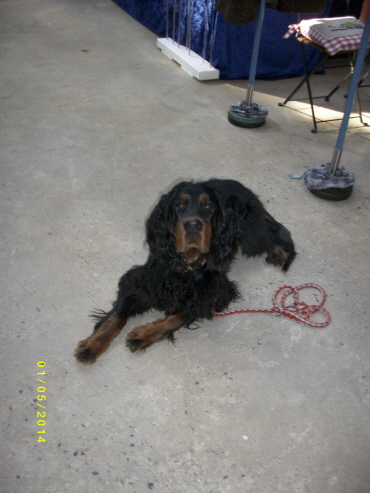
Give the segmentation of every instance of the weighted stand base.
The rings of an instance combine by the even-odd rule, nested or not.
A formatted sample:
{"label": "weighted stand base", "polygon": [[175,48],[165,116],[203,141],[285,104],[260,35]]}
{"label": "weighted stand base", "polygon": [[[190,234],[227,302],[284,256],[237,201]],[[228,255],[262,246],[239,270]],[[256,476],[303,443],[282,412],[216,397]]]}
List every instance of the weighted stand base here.
{"label": "weighted stand base", "polygon": [[335,187],[325,189],[317,190],[311,190],[309,189],[310,192],[316,196],[327,200],[335,201],[339,201],[344,200],[348,198],[352,195],[353,187],[353,185],[345,188],[333,188]]}
{"label": "weighted stand base", "polygon": [[229,122],[237,126],[239,126],[245,128],[255,128],[260,127],[264,125],[266,121],[266,117],[258,118],[249,118],[234,114],[233,112],[229,111],[228,114],[228,118]]}
{"label": "weighted stand base", "polygon": [[241,102],[230,105],[228,112],[228,118],[229,122],[237,126],[248,128],[253,128],[260,127],[264,125],[266,121],[266,117],[268,113],[267,109],[262,105],[256,103],[252,103],[248,104],[246,100],[239,101]]}

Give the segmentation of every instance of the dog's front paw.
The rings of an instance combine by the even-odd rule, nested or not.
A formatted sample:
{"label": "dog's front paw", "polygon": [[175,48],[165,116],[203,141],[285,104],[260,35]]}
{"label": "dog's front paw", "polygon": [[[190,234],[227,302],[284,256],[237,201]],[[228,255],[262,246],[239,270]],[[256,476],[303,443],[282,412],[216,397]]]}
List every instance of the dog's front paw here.
{"label": "dog's front paw", "polygon": [[87,365],[95,363],[96,360],[98,356],[99,355],[94,352],[94,349],[90,341],[90,337],[88,338],[83,340],[79,342],[74,352],[74,355],[78,361],[82,363]]}
{"label": "dog's front paw", "polygon": [[166,319],[151,323],[133,328],[126,338],[126,345],[132,352],[141,351],[145,351],[149,347],[155,343],[166,339],[174,343],[173,329],[169,330],[165,330],[163,327],[163,323],[165,323]]}
{"label": "dog's front paw", "polygon": [[141,327],[136,327],[138,328],[135,328],[127,335],[126,340],[126,347],[128,347],[129,348],[131,352],[141,351],[145,351],[146,348],[150,346],[153,342],[149,343],[144,336],[143,331],[139,331]]}
{"label": "dog's front paw", "polygon": [[183,318],[181,314],[175,314],[169,316],[164,319],[157,320],[157,321],[133,328],[126,338],[126,345],[133,353],[139,350],[143,351],[155,343],[164,340],[168,340],[174,343],[175,339],[174,336],[174,332],[181,328],[183,324]]}
{"label": "dog's front paw", "polygon": [[266,262],[273,265],[278,266],[283,266],[285,263],[287,259],[288,255],[280,246],[276,246],[269,250],[266,258]]}

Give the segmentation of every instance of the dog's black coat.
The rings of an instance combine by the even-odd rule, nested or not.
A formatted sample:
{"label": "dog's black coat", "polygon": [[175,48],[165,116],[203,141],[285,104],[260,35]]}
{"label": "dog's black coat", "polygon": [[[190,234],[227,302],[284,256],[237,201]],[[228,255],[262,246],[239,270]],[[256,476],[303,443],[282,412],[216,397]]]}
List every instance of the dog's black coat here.
{"label": "dog's black coat", "polygon": [[154,343],[165,338],[173,340],[173,333],[182,326],[188,327],[204,318],[211,319],[214,311],[223,311],[240,296],[236,284],[228,279],[227,274],[231,264],[239,248],[244,256],[259,256],[266,252],[268,262],[282,267],[285,272],[296,257],[295,248],[289,231],[269,214],[255,194],[237,181],[212,179],[206,182],[198,183],[183,182],[177,185],[168,193],[162,196],[146,222],[146,237],[149,248],[149,254],[146,264],[132,268],[120,278],[118,294],[111,311],[100,315],[93,334],[80,343],[75,353],[77,359],[84,363],[92,363],[108,347],[110,342],[120,331],[130,317],[141,314],[151,309],[156,309],[165,312],[165,319],[133,329],[127,337],[127,346],[133,351],[144,349]]}

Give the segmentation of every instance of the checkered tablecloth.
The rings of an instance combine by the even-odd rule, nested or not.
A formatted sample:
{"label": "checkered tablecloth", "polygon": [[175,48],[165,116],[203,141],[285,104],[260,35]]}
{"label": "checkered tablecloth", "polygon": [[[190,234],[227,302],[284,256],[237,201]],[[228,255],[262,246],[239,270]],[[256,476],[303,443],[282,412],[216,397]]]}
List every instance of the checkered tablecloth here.
{"label": "checkered tablecloth", "polygon": [[[298,24],[290,25],[288,31],[284,36],[285,39],[295,32],[297,36],[302,35],[323,48],[332,56],[341,51],[354,51],[358,50],[363,34],[364,24],[354,17],[327,18],[303,20]],[[370,50],[370,39],[367,46]]]}

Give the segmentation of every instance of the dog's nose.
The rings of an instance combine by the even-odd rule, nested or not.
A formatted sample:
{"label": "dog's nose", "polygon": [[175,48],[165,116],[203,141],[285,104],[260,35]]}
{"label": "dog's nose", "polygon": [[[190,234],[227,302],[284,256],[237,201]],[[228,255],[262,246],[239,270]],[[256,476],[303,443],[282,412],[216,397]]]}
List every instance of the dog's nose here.
{"label": "dog's nose", "polygon": [[202,224],[200,220],[195,218],[191,218],[191,219],[186,220],[184,224],[184,227],[187,232],[199,232],[202,228]]}

